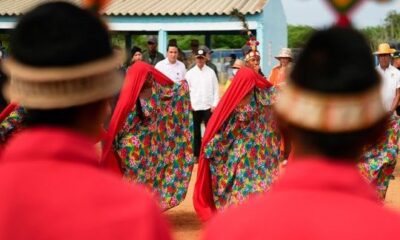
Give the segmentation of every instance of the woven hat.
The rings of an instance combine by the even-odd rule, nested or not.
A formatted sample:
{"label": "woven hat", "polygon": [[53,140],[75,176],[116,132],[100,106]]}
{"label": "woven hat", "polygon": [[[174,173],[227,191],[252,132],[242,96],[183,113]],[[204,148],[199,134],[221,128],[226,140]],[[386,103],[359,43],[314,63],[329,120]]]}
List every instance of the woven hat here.
{"label": "woven hat", "polygon": [[288,58],[293,59],[292,52],[290,48],[283,48],[279,51],[281,52],[276,56],[274,57],[279,60],[281,58]]}
{"label": "woven hat", "polygon": [[376,55],[381,55],[388,54],[392,54],[396,52],[396,50],[391,48],[389,44],[387,43],[381,43],[380,45],[379,43],[378,50],[375,52],[373,53]]}
{"label": "woven hat", "polygon": [[9,83],[5,86],[4,91],[6,97],[24,107],[35,109],[49,109],[64,108],[82,105],[114,96],[119,90],[122,84],[122,78],[116,70],[120,60],[113,52],[104,23],[93,13],[66,2],[52,2],[41,5],[26,13],[19,21],[11,37],[11,57],[4,62],[4,68],[10,77]]}

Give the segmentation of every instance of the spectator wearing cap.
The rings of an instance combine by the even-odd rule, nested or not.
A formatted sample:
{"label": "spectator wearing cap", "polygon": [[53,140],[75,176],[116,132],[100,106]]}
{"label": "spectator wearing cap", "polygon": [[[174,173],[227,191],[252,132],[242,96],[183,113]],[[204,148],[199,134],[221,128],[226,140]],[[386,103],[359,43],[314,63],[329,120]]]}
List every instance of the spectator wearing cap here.
{"label": "spectator wearing cap", "polygon": [[160,61],[164,59],[165,58],[163,54],[157,51],[157,41],[156,37],[152,36],[148,39],[147,43],[148,45],[148,49],[147,51],[143,53],[143,61],[144,61],[154,66]]}
{"label": "spectator wearing cap", "polygon": [[206,52],[200,48],[196,53],[196,65],[192,68],[186,73],[186,79],[189,85],[190,97],[193,112],[194,130],[194,154],[197,158],[199,155],[201,144],[201,123],[207,124],[212,112],[217,105],[219,100],[219,87],[217,78],[215,72],[211,68],[206,65]]}
{"label": "spectator wearing cap", "polygon": [[394,53],[392,57],[392,65],[399,70],[400,70],[400,51],[398,51]]}
{"label": "spectator wearing cap", "polygon": [[189,69],[195,65],[196,63],[196,56],[197,52],[199,49],[199,41],[196,39],[192,39],[190,44],[191,50],[191,54],[187,59],[186,67],[187,65]]}
{"label": "spectator wearing cap", "polygon": [[108,100],[121,88],[122,78],[115,69],[119,60],[112,49],[105,23],[93,13],[70,3],[60,2],[47,2],[23,14],[12,34],[10,44],[10,57],[4,63],[5,68],[11,79],[5,89],[9,98],[27,110],[25,128],[11,139],[1,154],[0,163],[0,239],[55,239],[62,240],[73,239],[77,240],[90,239],[104,240],[115,239],[140,239],[144,240],[157,239],[171,239],[161,214],[152,197],[143,187],[125,183],[117,176],[102,167],[95,149],[95,143],[100,139],[102,124],[106,116]]}
{"label": "spectator wearing cap", "polygon": [[216,65],[213,63],[212,62],[212,56],[211,56],[213,52],[211,49],[206,46],[201,46],[200,49],[203,49],[206,53],[206,65],[208,66],[212,69],[213,69],[216,75],[218,80],[219,80],[218,74],[218,70]]}
{"label": "spectator wearing cap", "polygon": [[177,61],[178,55],[179,54],[178,47],[175,45],[169,45],[167,48],[167,58],[161,61],[156,64],[155,68],[161,72],[173,81],[177,83],[178,83],[185,78],[186,70],[184,63],[178,60]]}
{"label": "spectator wearing cap", "polygon": [[386,110],[390,112],[394,111],[398,104],[400,96],[400,71],[391,65],[391,54],[395,53],[395,49],[392,49],[388,43],[382,43],[378,46],[378,50],[374,53],[378,58],[379,64],[376,68],[380,75],[381,75],[382,81],[381,93],[383,98],[383,102]]}
{"label": "spectator wearing cap", "polygon": [[292,53],[291,49],[287,48],[282,48],[280,52],[275,58],[279,61],[279,65],[275,66],[271,71],[270,75],[268,79],[273,85],[279,85],[286,81],[287,79],[287,75],[289,67],[290,68],[293,57],[292,58]]}

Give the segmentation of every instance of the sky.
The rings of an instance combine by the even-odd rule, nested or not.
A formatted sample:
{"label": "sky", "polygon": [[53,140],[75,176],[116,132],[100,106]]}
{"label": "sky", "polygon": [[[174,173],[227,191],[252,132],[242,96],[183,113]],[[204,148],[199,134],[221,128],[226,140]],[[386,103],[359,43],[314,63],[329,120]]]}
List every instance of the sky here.
{"label": "sky", "polygon": [[[307,25],[315,27],[322,27],[328,25],[334,21],[334,15],[323,0],[281,0],[284,7],[288,24],[299,25]],[[400,0],[393,0],[392,2],[383,4],[383,3],[380,4],[372,1],[368,1],[358,8],[353,15],[353,20],[355,27],[362,28],[369,26],[374,26],[382,24],[387,13],[392,10],[395,10],[400,13]]]}

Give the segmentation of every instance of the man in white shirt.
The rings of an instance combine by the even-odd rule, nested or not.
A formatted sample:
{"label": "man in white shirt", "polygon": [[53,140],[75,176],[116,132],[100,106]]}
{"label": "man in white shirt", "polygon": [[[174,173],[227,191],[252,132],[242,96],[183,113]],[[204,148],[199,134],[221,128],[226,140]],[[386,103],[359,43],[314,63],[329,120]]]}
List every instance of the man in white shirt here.
{"label": "man in white shirt", "polygon": [[390,45],[386,43],[383,43],[378,46],[378,51],[374,53],[378,56],[379,65],[376,68],[382,78],[382,84],[381,91],[385,108],[389,112],[393,112],[396,108],[398,104],[400,96],[400,71],[391,65],[391,54],[395,52],[395,50],[390,48]]}
{"label": "man in white shirt", "polygon": [[194,153],[195,157],[199,156],[201,144],[201,123],[204,122],[206,126],[211,115],[211,113],[217,105],[219,100],[219,87],[217,78],[215,72],[211,68],[206,65],[206,52],[202,49],[197,50],[195,57],[196,65],[186,73],[186,79],[189,85],[190,96],[193,113],[194,129]]}
{"label": "man in white shirt", "polygon": [[161,72],[173,81],[178,83],[185,78],[186,70],[185,64],[178,60],[177,60],[179,52],[178,47],[175,45],[168,45],[167,52],[167,58],[159,62],[155,65],[155,68]]}

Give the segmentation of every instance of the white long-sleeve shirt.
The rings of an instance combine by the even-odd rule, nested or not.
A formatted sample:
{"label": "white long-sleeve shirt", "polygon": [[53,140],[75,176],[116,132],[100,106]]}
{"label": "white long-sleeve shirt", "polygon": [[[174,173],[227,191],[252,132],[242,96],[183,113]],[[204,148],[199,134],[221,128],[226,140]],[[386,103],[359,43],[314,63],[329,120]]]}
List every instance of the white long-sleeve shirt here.
{"label": "white long-sleeve shirt", "polygon": [[381,92],[384,106],[387,111],[390,111],[395,97],[396,95],[396,91],[400,86],[400,71],[391,65],[386,69],[384,70],[378,65],[376,68],[379,73],[381,74],[382,80]]}
{"label": "white long-sleeve shirt", "polygon": [[217,78],[215,72],[211,68],[206,65],[201,69],[196,65],[186,73],[186,79],[189,85],[190,97],[192,107],[194,111],[203,110],[207,110],[217,106],[219,99],[219,87]]}
{"label": "white long-sleeve shirt", "polygon": [[181,62],[177,60],[175,63],[169,63],[171,62],[167,58],[155,64],[155,68],[161,72],[173,81],[175,82],[179,82],[185,78],[186,70],[186,69],[185,65]]}

